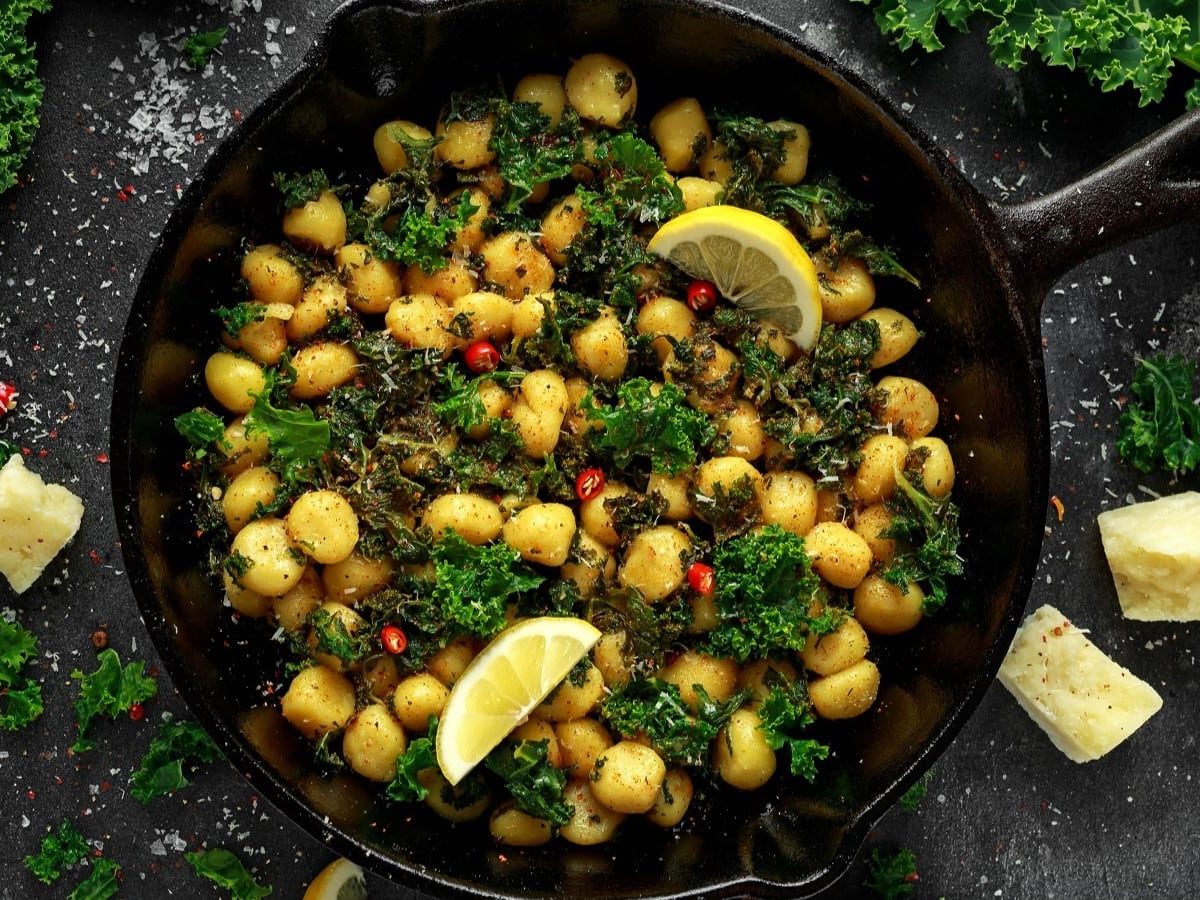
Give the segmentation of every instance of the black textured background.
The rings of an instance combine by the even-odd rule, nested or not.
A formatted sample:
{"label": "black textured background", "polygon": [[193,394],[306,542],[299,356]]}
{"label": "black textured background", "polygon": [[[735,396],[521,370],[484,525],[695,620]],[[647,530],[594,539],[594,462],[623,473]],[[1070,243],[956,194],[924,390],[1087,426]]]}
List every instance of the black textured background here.
{"label": "black textured background", "polygon": [[[164,675],[144,721],[100,722],[97,750],[76,759],[65,753],[74,736],[72,668],[94,669],[90,633],[103,625],[121,656],[156,660],[123,575],[110,501],[107,462],[111,376],[126,311],[148,253],[178,194],[230,126],[294,69],[336,0],[212,0],[186,3],[62,0],[35,24],[46,97],[41,131],[23,185],[0,197],[0,377],[22,389],[19,411],[0,419],[0,436],[29,449],[28,466],[82,495],[88,508],[80,534],[33,589],[19,599],[0,588],[0,607],[13,609],[41,638],[46,713],[30,730],[0,734],[0,897],[65,897],[78,874],[49,889],[35,883],[19,863],[50,826],[67,817],[124,869],[123,897],[214,896],[184,863],[182,851],[221,845],[235,851],[283,898],[299,897],[307,881],[331,858],[328,851],[273,810],[226,764],[208,766],[179,794],[143,806],[126,795],[128,780],[163,713],[186,714]],[[1001,687],[993,687],[958,740],[935,767],[928,796],[916,813],[891,812],[872,835],[870,844],[907,845],[919,856],[919,897],[1192,897],[1200,874],[1200,779],[1195,732],[1200,715],[1195,626],[1127,622],[1120,617],[1094,521],[1098,511],[1158,491],[1200,489],[1200,478],[1174,486],[1123,467],[1113,451],[1114,428],[1135,356],[1161,349],[1200,356],[1200,238],[1194,221],[1112,252],[1072,272],[1057,285],[1042,311],[1054,438],[1051,489],[1065,504],[1063,523],[1047,510],[1044,554],[1030,606],[1051,602],[1093,633],[1093,640],[1161,691],[1165,707],[1136,737],[1100,762],[1078,767],[1059,754]],[[1133,94],[1100,95],[1079,75],[1037,67],[1015,74],[992,67],[982,35],[952,36],[941,55],[902,54],[880,37],[866,9],[843,0],[745,2],[768,17],[798,7],[807,21],[802,39],[832,54],[894,98],[988,198],[1018,201],[1061,186],[1163,124],[1183,108],[1180,85],[1159,108],[1138,109]],[[155,63],[175,94],[173,133],[140,143],[130,117],[162,92],[152,87]],[[187,31],[230,24],[230,35],[208,74],[175,68]],[[371,897],[417,897],[415,893],[371,879]],[[861,859],[835,895],[860,896]]]}

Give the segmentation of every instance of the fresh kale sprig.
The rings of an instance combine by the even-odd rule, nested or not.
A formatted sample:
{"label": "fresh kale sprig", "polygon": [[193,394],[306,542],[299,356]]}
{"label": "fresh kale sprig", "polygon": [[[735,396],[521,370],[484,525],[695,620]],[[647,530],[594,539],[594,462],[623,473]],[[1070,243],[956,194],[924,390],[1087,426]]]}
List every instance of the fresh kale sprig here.
{"label": "fresh kale sprig", "polygon": [[184,772],[185,766],[215,762],[220,756],[218,748],[205,731],[195,721],[163,722],[151,743],[138,768],[131,776],[131,792],[135,799],[147,804],[153,798],[172,793],[186,786],[189,782]]}
{"label": "fresh kale sprig", "polygon": [[24,672],[26,665],[38,656],[38,642],[35,635],[16,622],[10,622],[0,617],[0,730],[13,731],[26,727],[40,716],[44,708],[41,685]]}
{"label": "fresh kale sprig", "polygon": [[94,718],[102,715],[113,719],[157,694],[157,682],[144,674],[145,661],[137,660],[122,666],[115,650],[108,648],[97,656],[99,664],[95,672],[86,674],[76,668],[70,676],[79,681],[79,695],[75,702],[78,730],[76,740],[70,749],[75,753],[84,752],[93,748],[95,743],[86,737]]}
{"label": "fresh kale sprig", "polygon": [[804,682],[800,680],[792,681],[781,675],[760,704],[758,712],[761,721],[760,728],[773,750],[788,748],[791,774],[802,777],[811,783],[817,776],[816,763],[829,757],[830,748],[819,741],[802,736],[802,731],[814,721]]}
{"label": "fresh kale sprig", "polygon": [[604,427],[592,433],[591,440],[594,450],[612,459],[617,468],[624,469],[639,459],[648,461],[653,472],[675,474],[695,463],[699,449],[713,440],[716,431],[709,418],[688,405],[684,393],[675,385],[666,383],[657,392],[648,378],[625,379],[618,388],[616,406],[598,406],[590,393],[581,401],[580,408],[588,419],[602,422]]}
{"label": "fresh kale sprig", "polygon": [[77,864],[89,855],[91,848],[87,841],[69,821],[63,821],[56,831],[52,831],[42,839],[38,852],[24,857],[24,865],[38,880],[46,884],[52,884],[60,878],[64,868]]}
{"label": "fresh kale sprig", "polygon": [[506,741],[489,753],[484,762],[487,769],[500,777],[508,791],[516,801],[517,808],[530,815],[548,821],[555,827],[561,827],[571,820],[574,808],[563,799],[563,790],[568,779],[566,771],[552,766],[548,760],[548,740],[536,741]]}
{"label": "fresh kale sprig", "polygon": [[874,848],[868,859],[868,876],[864,883],[865,887],[884,900],[899,900],[912,894],[918,880],[915,855],[908,848],[901,848],[890,852],[880,848]]}
{"label": "fresh kale sprig", "polygon": [[27,39],[26,32],[30,17],[37,12],[50,12],[51,0],[8,0],[0,9],[0,195],[16,184],[18,172],[29,153],[40,122],[39,114],[44,92],[44,85],[37,75],[37,61],[34,55],[35,48]]}
{"label": "fresh kale sprig", "polygon": [[1143,473],[1163,469],[1177,478],[1200,467],[1200,396],[1194,396],[1197,364],[1183,357],[1160,354],[1139,361],[1130,388],[1133,397],[1120,416],[1116,446],[1121,457]]}
{"label": "fresh kale sprig", "polygon": [[747,692],[739,692],[722,704],[712,700],[702,687],[696,686],[700,704],[694,714],[684,701],[676,685],[653,678],[637,678],[614,690],[601,706],[601,715],[616,733],[629,737],[643,733],[668,765],[706,766],[711,742],[731,716],[747,698]]}
{"label": "fresh kale sprig", "polygon": [[896,491],[888,504],[893,520],[883,535],[902,541],[892,562],[881,572],[883,578],[904,589],[911,580],[927,586],[923,607],[926,613],[933,613],[944,607],[948,597],[948,579],[964,574],[963,562],[958,553],[960,534],[958,525],[959,509],[949,497],[933,498],[898,468],[895,473]]}
{"label": "fresh kale sprig", "polygon": [[[1027,0],[1021,3],[995,3],[988,0],[854,0],[874,6],[876,25],[905,51],[916,45],[931,53],[944,47],[939,31],[943,26],[965,32],[974,25],[986,28],[994,62],[1017,71],[1033,56],[1047,65],[1080,70],[1106,93],[1128,85],[1139,92],[1139,106],[1160,101],[1176,67],[1187,75],[1200,71],[1200,7],[1166,0],[1162,2],[1127,3],[1110,0]],[[1189,108],[1200,105],[1200,79],[1196,80],[1186,96]]]}

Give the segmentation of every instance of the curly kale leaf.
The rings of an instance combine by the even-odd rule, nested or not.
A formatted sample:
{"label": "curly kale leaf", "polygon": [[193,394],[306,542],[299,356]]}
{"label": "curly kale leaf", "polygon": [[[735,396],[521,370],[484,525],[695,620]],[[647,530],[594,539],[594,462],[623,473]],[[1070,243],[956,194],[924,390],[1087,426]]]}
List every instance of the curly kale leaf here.
{"label": "curly kale leaf", "polygon": [[578,115],[571,110],[565,110],[556,126],[551,127],[550,118],[543,113],[536,103],[501,100],[497,103],[490,145],[497,155],[499,174],[508,186],[508,193],[502,209],[509,213],[517,211],[539,185],[568,176],[573,166],[582,157],[582,131]]}
{"label": "curly kale leaf", "polygon": [[898,469],[895,473],[897,490],[887,504],[892,514],[892,522],[882,535],[903,541],[892,562],[881,573],[883,578],[904,589],[912,580],[928,586],[923,605],[925,613],[933,613],[944,607],[948,598],[948,579],[963,574],[963,560],[957,555],[960,536],[958,525],[959,509],[949,498],[933,498]]}
{"label": "curly kale leaf", "polygon": [[154,798],[172,793],[186,786],[189,782],[184,772],[185,765],[216,762],[220,757],[219,750],[205,731],[195,722],[163,722],[151,743],[138,768],[131,776],[132,796],[143,803],[147,803]]}
{"label": "curly kale leaf", "polygon": [[77,864],[88,856],[91,850],[87,841],[69,821],[63,821],[56,832],[52,831],[42,839],[38,852],[24,857],[24,865],[34,877],[46,884],[52,884],[60,878],[64,868]]}
{"label": "curly kale leaf", "polygon": [[781,675],[776,683],[770,686],[770,691],[759,706],[760,728],[773,750],[780,750],[786,746],[789,752],[791,773],[812,782],[817,776],[816,763],[829,757],[830,747],[814,739],[802,737],[801,731],[815,721],[803,681],[789,681]]}
{"label": "curly kale leaf", "polygon": [[766,658],[775,651],[802,649],[810,632],[821,634],[834,630],[841,621],[841,613],[831,606],[815,616],[809,612],[820,595],[820,580],[813,572],[803,539],[771,523],[760,530],[718,544],[713,557],[719,625],[708,636],[705,647],[711,655],[732,657],[739,662]]}
{"label": "curly kale leaf", "polygon": [[428,632],[442,634],[447,640],[460,635],[474,635],[488,640],[505,627],[508,598],[516,598],[541,586],[545,578],[523,562],[519,554],[502,541],[480,546],[472,545],[454,532],[449,532],[432,548],[436,577],[430,598],[436,618],[442,620],[440,628],[430,622],[417,622]]}
{"label": "curly kale leaf", "polygon": [[912,894],[917,883],[916,856],[906,848],[901,848],[891,853],[878,847],[871,851],[868,861],[868,876],[864,883],[865,887],[884,900],[899,900]]}
{"label": "curly kale leaf", "polygon": [[18,172],[29,153],[40,121],[39,114],[45,86],[37,76],[37,63],[34,53],[35,47],[27,41],[26,31],[30,17],[36,12],[50,12],[51,0],[9,0],[0,6],[0,194],[16,184]]}
{"label": "curly kale leaf", "polygon": [[642,377],[624,380],[618,388],[618,404],[612,407],[597,406],[589,392],[579,406],[588,419],[602,422],[605,427],[592,433],[591,441],[594,449],[612,459],[616,468],[625,469],[636,459],[647,459],[653,472],[675,475],[696,462],[698,449],[714,440],[715,429],[708,417],[688,405],[684,393],[675,385],[667,383],[655,394],[651,381]]}
{"label": "curly kale leaf", "polygon": [[564,800],[563,793],[568,777],[566,772],[551,765],[548,760],[548,741],[522,741],[517,742],[507,741],[488,754],[484,762],[486,768],[500,777],[506,788],[516,801],[517,808],[530,815],[548,821],[555,827],[561,827],[570,820],[574,812],[573,806]]}
{"label": "curly kale leaf", "polygon": [[627,738],[643,734],[668,765],[706,766],[711,743],[721,728],[748,697],[748,691],[738,692],[723,704],[713,701],[702,687],[697,686],[698,708],[693,712],[683,700],[678,686],[655,678],[633,680],[613,691],[601,706],[601,717],[607,721],[614,731]]}
{"label": "curly kale leaf", "polygon": [[392,229],[385,228],[385,219],[391,217],[380,214],[369,217],[363,231],[363,237],[375,257],[407,266],[416,265],[426,274],[432,274],[446,267],[450,263],[445,249],[479,208],[472,202],[470,192],[464,191],[456,202],[438,203],[430,209],[421,204],[410,204],[406,206]]}
{"label": "curly kale leaf", "polygon": [[191,67],[195,69],[203,69],[207,63],[210,55],[224,42],[228,32],[228,27],[220,27],[206,32],[197,32],[189,36],[183,47],[183,51]]}
{"label": "curly kale leaf", "polygon": [[126,712],[135,704],[144,702],[157,694],[157,682],[144,674],[145,661],[137,660],[122,667],[117,652],[111,648],[103,651],[97,656],[99,665],[95,672],[85,674],[79,670],[73,670],[70,676],[80,682],[79,695],[74,704],[78,725],[78,736],[71,749],[76,754],[92,749],[95,743],[85,737],[94,719],[102,715],[114,719],[120,714]]}
{"label": "curly kale leaf", "polygon": [[1165,470],[1178,477],[1200,467],[1200,396],[1193,396],[1197,364],[1183,357],[1159,354],[1149,359],[1139,361],[1131,386],[1134,397],[1126,406],[1119,419],[1119,434],[1115,445],[1121,457],[1142,472]]}
{"label": "curly kale leaf", "polygon": [[186,853],[185,858],[197,874],[230,891],[232,900],[256,900],[269,896],[273,891],[272,887],[258,884],[242,861],[233,852],[220,848],[215,848],[210,850]]}
{"label": "curly kale leaf", "polygon": [[10,622],[0,617],[0,729],[13,732],[32,723],[44,710],[41,685],[22,672],[28,662],[38,656],[38,643],[36,637],[17,622]]}
{"label": "curly kale leaf", "polygon": [[418,776],[420,772],[437,766],[435,743],[438,722],[436,717],[430,717],[427,735],[410,741],[404,753],[396,759],[395,776],[386,789],[385,794],[389,799],[399,802],[420,802],[428,796],[428,790],[420,782]]}
{"label": "curly kale leaf", "polygon": [[321,170],[313,170],[306,173],[287,174],[282,172],[276,172],[273,177],[273,184],[279,192],[285,209],[295,209],[317,199],[325,191],[330,189],[330,182],[325,172]]}

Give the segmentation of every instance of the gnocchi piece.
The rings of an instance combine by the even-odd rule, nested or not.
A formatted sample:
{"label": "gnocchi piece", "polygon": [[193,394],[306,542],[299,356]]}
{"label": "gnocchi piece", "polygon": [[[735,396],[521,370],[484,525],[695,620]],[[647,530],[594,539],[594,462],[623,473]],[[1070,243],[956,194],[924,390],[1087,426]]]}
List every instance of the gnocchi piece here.
{"label": "gnocchi piece", "polygon": [[226,596],[232,608],[241,615],[251,618],[261,618],[267,616],[271,611],[274,604],[274,598],[266,597],[237,584],[230,572],[223,572],[223,582]]}
{"label": "gnocchi piece", "polygon": [[503,526],[504,541],[527,561],[548,566],[561,566],[566,562],[577,527],[574,513],[570,507],[556,503],[540,503],[518,510]]}
{"label": "gnocchi piece", "polygon": [[295,245],[319,253],[332,254],[346,242],[347,222],[341,202],[331,190],[325,190],[316,198],[297,208],[289,209],[284,216],[282,226],[283,234]]}
{"label": "gnocchi piece", "polygon": [[753,790],[765,784],[774,774],[777,762],[775,752],[770,746],[761,728],[761,719],[757,713],[746,707],[734,712],[726,725],[718,734],[714,744],[713,764],[719,776],[725,783],[742,790]]}
{"label": "gnocchi piece", "polygon": [[566,264],[568,260],[567,252],[571,244],[583,230],[586,224],[586,218],[580,198],[575,194],[571,194],[561,200],[546,213],[542,220],[541,237],[540,241],[543,251],[555,265],[561,266]]}
{"label": "gnocchi piece", "polygon": [[405,346],[420,349],[432,349],[447,355],[453,350],[462,347],[465,342],[449,330],[453,314],[448,306],[432,294],[417,294],[399,298],[392,302],[385,317],[387,328],[395,340]]}
{"label": "gnocchi piece", "polygon": [[662,108],[652,117],[649,127],[650,134],[657,145],[667,172],[678,173],[690,170],[705,153],[712,138],[712,132],[700,102],[691,96],[675,100]]}
{"label": "gnocchi piece", "polygon": [[615,381],[622,378],[629,360],[629,352],[622,327],[611,307],[604,307],[599,317],[571,335],[570,344],[579,365],[598,379],[604,381]]}
{"label": "gnocchi piece", "polygon": [[408,168],[410,163],[403,141],[420,142],[432,140],[433,135],[429,130],[408,120],[394,120],[385,123],[377,128],[373,137],[373,144],[376,156],[381,168],[387,176]]}
{"label": "gnocchi piece", "polygon": [[241,277],[245,280],[251,297],[256,302],[267,304],[279,303],[293,305],[299,301],[304,285],[304,279],[296,265],[282,255],[279,245],[265,244],[250,250],[243,258],[240,270]]}
{"label": "gnocchi piece", "polygon": [[732,659],[715,657],[689,649],[682,652],[671,662],[659,670],[658,676],[661,680],[678,686],[682,700],[695,712],[701,703],[699,689],[703,689],[709,698],[719,703],[727,701],[735,691],[739,673],[737,664]]}
{"label": "gnocchi piece", "polygon": [[776,524],[785,530],[802,537],[808,533],[817,522],[817,492],[812,478],[803,472],[793,471],[777,471],[765,475],[761,507],[763,524]]}
{"label": "gnocchi piece", "polygon": [[810,634],[801,655],[805,667],[819,676],[831,675],[848,668],[865,657],[869,649],[869,639],[862,626],[855,618],[847,616],[834,632],[823,635]]}
{"label": "gnocchi piece", "polygon": [[473,641],[466,637],[455,639],[434,654],[426,665],[427,671],[447,687],[452,687],[474,657],[477,651]]}
{"label": "gnocchi piece", "polygon": [[430,529],[435,537],[439,537],[449,530],[453,530],[468,543],[479,545],[490,542],[499,535],[504,524],[499,506],[493,501],[474,493],[444,494],[428,504],[422,516],[422,524]]}
{"label": "gnocchi piece", "polygon": [[515,728],[510,736],[513,741],[546,742],[547,750],[547,762],[556,768],[563,768],[563,755],[553,725],[545,720],[537,719],[530,719]]}
{"label": "gnocchi piece", "polygon": [[347,344],[325,341],[319,341],[305,346],[298,350],[292,358],[292,365],[296,373],[296,381],[289,391],[296,399],[312,399],[328,396],[333,389],[346,384],[353,380],[359,361],[356,352]]}
{"label": "gnocchi piece", "polygon": [[721,182],[693,176],[687,176],[678,179],[676,183],[681,193],[685,211],[689,211],[719,204],[724,194],[724,187]]}
{"label": "gnocchi piece", "polygon": [[492,419],[506,417],[513,403],[513,397],[494,380],[486,379],[479,382],[476,389],[479,399],[483,406],[486,417],[484,421],[467,429],[467,435],[474,440],[483,440],[491,433]]}
{"label": "gnocchi piece", "polygon": [[663,828],[672,828],[682,820],[690,806],[694,791],[692,780],[689,774],[683,769],[672,769],[665,774],[659,796],[652,807],[646,814],[646,818],[654,824]]}
{"label": "gnocchi piece", "polygon": [[733,176],[733,170],[728,149],[723,142],[715,139],[709,142],[708,150],[698,159],[698,174],[705,180],[719,184],[723,189]]}
{"label": "gnocchi piece", "polygon": [[892,514],[884,504],[875,504],[856,512],[853,530],[866,541],[875,560],[880,563],[887,564],[893,560],[896,548],[896,541],[884,534],[892,525]]}
{"label": "gnocchi piece", "polygon": [[521,438],[527,455],[534,458],[541,458],[553,451],[558,442],[561,428],[569,406],[569,397],[563,377],[553,371],[544,369],[531,372],[522,379],[518,397],[510,412],[511,419]]}
{"label": "gnocchi piece", "polygon": [[879,329],[880,345],[869,361],[872,369],[881,368],[895,362],[907,354],[915,345],[919,336],[916,326],[908,317],[897,311],[889,308],[879,307],[869,310],[860,316],[861,321],[874,321]]}
{"label": "gnocchi piece", "polygon": [[346,725],[342,741],[342,753],[351,769],[369,780],[382,783],[390,782],[396,775],[396,759],[406,751],[407,741],[404,730],[382,704],[371,704],[360,711]]}
{"label": "gnocchi piece", "polygon": [[551,74],[531,74],[525,76],[518,81],[513,91],[513,99],[518,102],[532,103],[538,106],[539,111],[549,119],[549,127],[553,130],[558,124],[566,107],[567,99],[562,77]]}
{"label": "gnocchi piece", "polygon": [[363,682],[372,697],[384,702],[388,702],[400,680],[400,673],[394,658],[390,656],[375,656],[364,660],[362,664],[362,674]]}
{"label": "gnocchi piece", "polygon": [[894,584],[877,575],[869,575],[854,591],[854,616],[868,630],[876,634],[889,635],[899,634],[914,628],[923,618],[924,592],[916,582],[910,582],[903,587]]}
{"label": "gnocchi piece", "polygon": [[652,473],[648,481],[647,494],[657,494],[667,501],[667,507],[663,514],[664,518],[677,522],[692,518],[694,511],[691,496],[691,481],[687,474],[672,476],[660,473]]}
{"label": "gnocchi piece", "polygon": [[393,573],[393,564],[389,558],[374,559],[358,553],[352,553],[342,561],[327,565],[322,569],[321,580],[326,594],[332,599],[351,605],[381,590],[390,583]]}
{"label": "gnocchi piece", "polygon": [[633,115],[637,99],[637,86],[631,69],[623,62],[607,54],[594,53],[585,55],[575,62],[568,71],[564,81],[566,99],[582,118],[606,127],[619,127]]}
{"label": "gnocchi piece", "polygon": [[748,486],[752,489],[752,500],[760,502],[763,495],[763,478],[753,464],[735,455],[710,458],[698,467],[695,481],[697,497],[697,515],[707,520],[712,505],[719,496],[729,496],[743,490]]}
{"label": "gnocchi piece", "polygon": [[563,681],[531,714],[534,718],[542,719],[554,723],[566,722],[583,718],[593,710],[604,696],[605,688],[603,676],[595,666],[588,666],[580,684],[576,684],[569,678]]}
{"label": "gnocchi piece", "polygon": [[629,682],[631,675],[631,664],[626,654],[627,634],[623,630],[614,632],[607,632],[602,635],[593,649],[592,654],[593,664],[601,673],[607,687],[613,688]]}
{"label": "gnocchi piece", "polygon": [[548,308],[553,311],[553,292],[547,292],[537,296],[528,296],[518,301],[514,302],[512,320],[513,335],[517,338],[529,337],[535,334],[540,330]]}
{"label": "gnocchi piece", "polygon": [[824,580],[837,587],[851,589],[856,588],[869,571],[872,560],[871,550],[864,539],[845,525],[838,522],[823,522],[815,525],[805,537],[805,546],[812,560],[812,567]]}
{"label": "gnocchi piece", "polygon": [[217,448],[224,461],[220,465],[222,473],[228,477],[232,478],[249,467],[262,462],[267,458],[269,451],[268,437],[265,431],[260,429],[253,429],[247,434],[244,418],[240,416],[226,426]]}
{"label": "gnocchi piece", "polygon": [[[316,612],[320,613],[326,625],[334,629],[343,629],[347,635],[354,635],[366,624],[364,618],[346,605],[333,601],[322,602]],[[318,630],[315,626],[309,633],[308,644],[315,659],[323,665],[337,672],[346,672],[351,668],[351,664],[335,654],[322,650]]]}
{"label": "gnocchi piece", "polygon": [[385,313],[393,300],[402,295],[403,291],[402,277],[397,264],[374,257],[367,245],[359,243],[343,245],[335,255],[335,263],[345,279],[348,290],[347,297],[349,305],[359,312],[370,314]]}
{"label": "gnocchi piece", "polygon": [[469,193],[470,202],[476,209],[466,221],[465,226],[450,240],[449,248],[457,254],[467,254],[477,250],[483,244],[487,236],[484,230],[484,225],[490,215],[491,199],[485,191],[477,187],[471,187],[452,192],[448,199],[456,209],[462,193]]}
{"label": "gnocchi piece", "polygon": [[277,597],[286,593],[299,580],[305,569],[303,556],[291,542],[285,520],[273,517],[265,517],[247,523],[233,538],[231,556],[242,561],[244,569],[235,580],[241,585],[264,596]]}
{"label": "gnocchi piece", "polygon": [[325,591],[320,578],[315,569],[308,567],[294,585],[284,594],[273,599],[272,604],[272,612],[280,626],[289,632],[296,633],[306,626],[309,615],[319,607],[325,596]]}
{"label": "gnocchi piece", "polygon": [[728,440],[728,455],[738,457],[752,462],[760,458],[764,451],[766,437],[758,411],[754,404],[744,400],[738,400],[733,409],[718,420],[718,434],[725,436]]}
{"label": "gnocchi piece", "polygon": [[355,710],[355,695],[353,686],[344,676],[321,665],[305,668],[294,677],[281,701],[282,715],[297,731],[310,740],[315,740],[327,733],[342,727],[349,721]]}
{"label": "gnocchi piece", "polygon": [[621,823],[625,818],[625,814],[613,810],[600,802],[594,792],[591,781],[586,780],[573,780],[564,787],[563,800],[574,808],[572,817],[559,831],[560,836],[570,843],[582,846],[592,846],[610,841]]}
{"label": "gnocchi piece", "polygon": [[678,341],[693,337],[696,331],[697,321],[695,314],[684,302],[665,296],[660,296],[647,301],[640,309],[635,326],[637,333],[653,337],[653,345],[661,363],[674,353],[668,337]]}
{"label": "gnocchi piece", "polygon": [[936,399],[928,387],[915,379],[897,376],[886,376],[878,382],[877,387],[887,397],[875,411],[880,424],[891,426],[903,436],[911,440],[925,437],[936,427],[939,415],[939,407]]}
{"label": "gnocchi piece", "polygon": [[506,296],[513,300],[519,300],[526,296],[544,293],[551,288],[555,275],[550,259],[540,251],[530,236],[520,232],[504,232],[484,242],[479,251],[484,263],[484,281],[502,288]]}
{"label": "gnocchi piece", "polygon": [[509,846],[524,847],[538,846],[548,842],[553,836],[553,828],[551,823],[544,819],[535,817],[516,808],[515,801],[506,801],[495,808],[489,820],[489,831],[494,839]]}
{"label": "gnocchi piece", "polygon": [[750,663],[742,668],[738,675],[737,690],[749,690],[754,701],[761,701],[769,695],[773,684],[790,683],[795,682],[798,674],[796,669],[787,659],[765,659]]}
{"label": "gnocchi piece", "polygon": [[824,320],[837,324],[844,324],[860,316],[873,306],[876,296],[874,281],[864,261],[851,257],[844,257],[838,260],[835,268],[819,253],[812,258],[819,277],[819,292]]}
{"label": "gnocchi piece", "polygon": [[880,682],[880,673],[878,667],[871,660],[863,659],[848,668],[831,675],[809,681],[809,696],[815,712],[822,718],[834,720],[852,718],[865,713],[875,701]]}
{"label": "gnocchi piece", "polygon": [[435,131],[440,140],[434,148],[435,157],[456,169],[463,170],[477,169],[494,161],[496,157],[495,151],[490,147],[495,118],[494,114],[490,113],[476,120],[459,119],[449,122],[440,120]]}
{"label": "gnocchi piece", "polygon": [[955,481],[955,466],[949,447],[942,439],[934,437],[922,437],[912,441],[910,452],[920,452],[925,456],[921,464],[921,483],[926,492],[934,498],[942,498],[949,494]]}
{"label": "gnocchi piece", "polygon": [[470,325],[469,341],[482,340],[505,341],[511,336],[514,310],[514,304],[503,296],[490,292],[471,292],[453,300],[451,307],[452,317],[465,316]]}
{"label": "gnocchi piece", "polygon": [[[234,349],[241,349],[259,364],[270,365],[276,363],[288,347],[285,321],[272,313],[270,307],[264,307],[264,316],[261,320],[248,323],[239,330],[236,336],[225,342]],[[290,308],[285,305],[280,305],[290,313]]]}
{"label": "gnocchi piece", "polygon": [[420,265],[414,264],[406,267],[403,278],[404,293],[409,295],[430,294],[449,304],[476,291],[478,284],[476,277],[465,261],[458,259],[451,259],[442,267],[428,274]]}
{"label": "gnocchi piece", "polygon": [[359,525],[357,515],[348,501],[335,491],[322,489],[307,492],[296,499],[286,517],[287,530],[292,543],[317,562],[326,564],[341,562],[351,555],[359,537]]}
{"label": "gnocchi piece", "polygon": [[648,602],[655,602],[671,595],[681,587],[685,579],[685,568],[684,561],[691,552],[691,540],[683,531],[671,525],[660,525],[641,531],[630,543],[618,572],[618,580],[622,586],[636,588]]}
{"label": "gnocchi piece", "polygon": [[264,467],[255,466],[247,469],[234,478],[222,497],[222,507],[224,516],[231,533],[236,534],[255,516],[257,508],[270,506],[276,498],[280,483],[278,477],[270,470]]}
{"label": "gnocchi piece", "polygon": [[562,767],[570,772],[574,778],[585,779],[589,778],[594,769],[595,760],[614,743],[608,730],[598,720],[591,718],[577,718],[572,720],[558,722],[554,727],[556,736],[562,752]]}
{"label": "gnocchi piece", "polygon": [[261,366],[252,361],[228,352],[220,351],[209,357],[204,369],[204,377],[207,388],[216,401],[232,413],[248,413],[255,405],[255,397],[266,391],[266,375]]}
{"label": "gnocchi piece", "polygon": [[659,795],[667,769],[662,759],[651,747],[625,739],[607,749],[596,759],[590,782],[592,792],[598,802],[609,809],[621,813],[645,813],[653,807]]}
{"label": "gnocchi piece", "polygon": [[435,766],[419,771],[416,779],[427,792],[424,802],[438,816],[453,823],[459,823],[473,820],[483,815],[491,804],[491,796],[489,791],[479,791],[477,783],[469,779],[452,786]]}
{"label": "gnocchi piece", "polygon": [[299,343],[323,330],[337,317],[348,310],[348,295],[346,287],[332,276],[319,276],[304,291],[291,317],[286,324],[286,330],[289,340]]}
{"label": "gnocchi piece", "polygon": [[421,733],[426,732],[430,718],[440,716],[449,695],[449,688],[440,680],[427,672],[422,672],[404,678],[397,684],[392,696],[392,709],[405,730],[411,733]]}
{"label": "gnocchi piece", "polygon": [[616,561],[607,548],[585,531],[577,529],[574,547],[566,562],[560,568],[560,574],[564,579],[574,583],[584,598],[595,596],[606,582],[611,581],[616,571]]}
{"label": "gnocchi piece", "polygon": [[855,495],[860,501],[869,504],[879,503],[890,498],[895,491],[895,472],[904,468],[905,460],[909,450],[908,443],[902,438],[894,435],[878,434],[867,438],[860,450],[862,461],[856,471],[853,483]]}
{"label": "gnocchi piece", "polygon": [[786,120],[777,120],[767,124],[774,131],[787,133],[783,146],[784,155],[783,161],[771,174],[771,179],[786,185],[795,185],[803,180],[807,172],[809,154],[811,143],[809,132],[805,126]]}

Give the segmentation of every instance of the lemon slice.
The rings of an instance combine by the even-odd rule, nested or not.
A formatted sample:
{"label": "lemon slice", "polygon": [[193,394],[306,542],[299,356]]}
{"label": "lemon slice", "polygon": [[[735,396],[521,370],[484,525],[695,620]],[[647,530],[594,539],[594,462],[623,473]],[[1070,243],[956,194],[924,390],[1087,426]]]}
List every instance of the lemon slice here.
{"label": "lemon slice", "polygon": [[438,725],[436,737],[436,754],[439,767],[450,784],[455,785],[511,732],[525,720],[529,714],[569,673],[599,639],[602,633],[589,623],[577,618],[541,617],[520,621],[497,635],[467,667],[452,688]]}
{"label": "lemon slice", "polygon": [[363,869],[346,859],[339,858],[324,868],[312,881],[303,896],[302,900],[367,900],[368,894]]}
{"label": "lemon slice", "polygon": [[755,317],[779,325],[802,349],[811,350],[817,342],[823,318],[816,270],[806,251],[786,227],[766,216],[736,207],[719,205],[689,211],[663,224],[648,244],[649,251],[663,257],[694,278],[712,281],[726,299]]}

